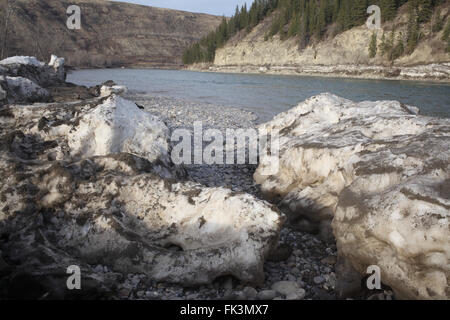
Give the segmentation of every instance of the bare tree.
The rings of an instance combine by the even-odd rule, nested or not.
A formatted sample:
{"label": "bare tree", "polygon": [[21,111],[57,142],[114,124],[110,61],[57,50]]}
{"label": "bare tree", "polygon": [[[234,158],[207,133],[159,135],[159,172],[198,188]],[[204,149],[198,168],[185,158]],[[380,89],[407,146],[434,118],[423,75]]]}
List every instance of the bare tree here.
{"label": "bare tree", "polygon": [[6,0],[5,13],[5,25],[3,38],[3,42],[1,52],[1,59],[4,59],[6,54],[6,49],[8,34],[9,21],[11,17],[11,16],[14,12],[14,6],[16,2],[16,0]]}

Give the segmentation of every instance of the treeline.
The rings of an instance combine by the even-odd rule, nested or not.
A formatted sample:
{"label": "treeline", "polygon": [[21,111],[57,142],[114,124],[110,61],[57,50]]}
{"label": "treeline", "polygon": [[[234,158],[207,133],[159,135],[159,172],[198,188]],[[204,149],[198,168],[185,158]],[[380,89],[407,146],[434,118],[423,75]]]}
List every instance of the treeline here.
{"label": "treeline", "polygon": [[216,49],[221,47],[233,36],[238,32],[242,30],[249,32],[265,18],[270,13],[277,8],[278,0],[255,0],[249,10],[245,4],[240,9],[237,5],[235,13],[230,19],[224,17],[221,23],[216,30],[210,33],[198,42],[194,44],[185,51],[183,57],[183,64],[190,64],[198,62],[210,62],[214,61],[215,53]]}
{"label": "treeline", "polygon": [[377,39],[376,34],[373,34],[369,48],[369,55],[371,58],[375,57],[377,53],[391,61],[393,61],[405,54],[409,54],[413,53],[423,35],[420,30],[420,24],[423,23],[431,22],[431,29],[434,33],[446,28],[442,39],[445,44],[447,52],[450,52],[448,34],[449,24],[445,27],[445,16],[433,15],[434,7],[444,2],[445,1],[419,0],[410,0],[408,3],[408,22],[405,34],[396,30],[395,25],[389,34],[382,33],[381,43],[377,45]]}
{"label": "treeline", "polygon": [[[243,30],[250,31],[269,14],[276,12],[273,21],[265,37],[266,41],[277,34],[282,39],[298,36],[300,48],[303,48],[310,44],[312,39],[321,40],[329,29],[330,24],[334,26],[330,32],[334,35],[365,23],[368,17],[367,10],[368,6],[375,4],[381,8],[382,22],[389,21],[396,17],[399,7],[408,2],[410,8],[407,43],[402,42],[403,48],[399,43],[394,29],[392,35],[386,36],[384,46],[381,50],[392,59],[401,54],[414,50],[420,38],[419,29],[419,23],[430,22],[435,7],[447,0],[333,0],[256,0],[249,11],[246,6],[236,9],[236,13],[229,21],[225,18],[216,30],[186,50],[183,57],[183,63],[188,64],[199,62],[214,62],[216,49],[221,47],[237,32]],[[370,53],[377,52],[378,46],[371,43]],[[442,29],[444,26],[436,25]]]}

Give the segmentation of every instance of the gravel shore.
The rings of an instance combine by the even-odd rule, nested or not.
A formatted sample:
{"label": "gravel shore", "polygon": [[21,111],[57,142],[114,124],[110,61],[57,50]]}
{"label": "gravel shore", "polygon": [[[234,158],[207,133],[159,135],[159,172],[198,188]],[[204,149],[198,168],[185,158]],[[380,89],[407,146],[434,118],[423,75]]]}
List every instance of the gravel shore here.
{"label": "gravel shore", "polygon": [[[315,236],[310,234],[296,231],[285,227],[281,233],[278,250],[265,264],[266,281],[262,286],[254,288],[249,287],[233,278],[227,276],[216,280],[213,284],[196,288],[187,288],[161,283],[155,283],[143,275],[131,275],[120,285],[118,299],[171,299],[184,300],[209,299],[254,300],[291,299],[295,300],[308,299],[336,299],[335,287],[336,279],[334,268],[337,254],[335,245],[325,243]],[[254,128],[256,123],[257,117],[250,112],[229,107],[191,102],[176,98],[133,94],[127,96],[147,111],[162,118],[170,129],[185,128],[192,130],[194,121],[202,121],[205,128],[215,128],[223,132],[227,129]],[[226,187],[238,192],[246,192],[261,198],[258,187],[253,180],[253,174],[256,169],[256,165],[187,165],[186,169],[190,179],[209,187]]]}
{"label": "gravel shore", "polygon": [[[104,265],[91,265],[97,274],[114,280],[113,286],[115,294],[107,298],[122,300],[332,300],[337,299],[335,266],[337,261],[337,249],[335,243],[323,242],[319,236],[285,227],[280,232],[279,247],[267,260],[264,266],[265,280],[263,285],[252,287],[231,276],[224,276],[217,279],[212,284],[195,287],[186,287],[165,283],[158,283],[144,274],[122,274],[114,272]],[[204,128],[217,129],[224,133],[226,129],[256,128],[257,116],[250,112],[230,107],[188,101],[177,98],[132,93],[125,97],[136,102],[140,108],[161,118],[172,131],[180,128],[192,130],[194,121],[202,121]],[[185,165],[188,179],[210,187],[225,187],[235,191],[248,193],[262,199],[259,187],[254,183],[253,176],[257,166],[253,165]],[[387,290],[353,298],[360,299],[393,299],[392,293]],[[175,246],[168,249],[177,251],[182,249]]]}

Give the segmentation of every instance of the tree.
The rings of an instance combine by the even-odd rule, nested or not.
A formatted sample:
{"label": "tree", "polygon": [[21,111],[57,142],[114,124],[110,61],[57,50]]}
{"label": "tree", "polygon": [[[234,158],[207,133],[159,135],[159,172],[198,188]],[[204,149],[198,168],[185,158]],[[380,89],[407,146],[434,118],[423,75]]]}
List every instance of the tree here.
{"label": "tree", "polygon": [[394,48],[391,56],[392,60],[395,60],[402,56],[404,53],[404,46],[402,34],[400,33],[398,37],[397,42]]}
{"label": "tree", "polygon": [[367,16],[368,1],[366,0],[353,0],[352,8],[351,12],[352,22],[351,24],[354,26],[359,26],[365,23]]}
{"label": "tree", "polygon": [[369,56],[370,58],[374,58],[376,56],[377,52],[377,34],[374,32],[371,37],[371,39],[369,47]]}
{"label": "tree", "polygon": [[5,21],[3,38],[3,42],[1,50],[1,59],[5,59],[7,56],[7,50],[6,50],[8,34],[9,30],[9,23],[11,16],[15,11],[15,5],[16,1],[14,0],[6,0],[5,13]]}
{"label": "tree", "polygon": [[446,51],[449,52],[450,52],[450,19],[447,23],[445,28],[444,31],[442,39],[446,44]]}
{"label": "tree", "polygon": [[381,10],[382,20],[385,21],[389,21],[393,19],[396,15],[396,1],[394,0],[381,0]]}
{"label": "tree", "polygon": [[386,39],[384,31],[381,38],[381,42],[379,46],[379,50],[381,55],[384,56],[387,52],[387,46]]}
{"label": "tree", "polygon": [[319,39],[322,38],[322,37],[325,32],[327,24],[326,17],[327,12],[326,1],[322,0],[319,9],[318,7],[318,12],[316,24],[316,29],[315,31],[316,35]]}
{"label": "tree", "polygon": [[433,10],[432,0],[421,0],[421,4],[420,6],[421,8],[419,12],[418,17],[419,23],[425,23],[430,21],[432,16]]}
{"label": "tree", "polygon": [[300,30],[300,18],[297,12],[296,11],[289,27],[288,35],[289,37],[293,37],[299,34]]}
{"label": "tree", "polygon": [[413,5],[409,5],[409,15],[407,29],[407,34],[406,53],[409,54],[413,53],[415,49],[417,46],[419,38],[419,26],[417,14],[417,10]]}

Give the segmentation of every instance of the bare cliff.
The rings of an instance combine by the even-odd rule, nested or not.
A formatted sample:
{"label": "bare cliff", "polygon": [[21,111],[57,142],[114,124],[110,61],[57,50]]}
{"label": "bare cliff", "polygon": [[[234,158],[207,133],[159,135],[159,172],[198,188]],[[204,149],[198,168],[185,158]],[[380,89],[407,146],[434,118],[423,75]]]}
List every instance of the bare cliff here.
{"label": "bare cliff", "polygon": [[[277,13],[270,15],[248,33],[243,31],[236,35],[224,46],[216,51],[214,65],[195,66],[194,68],[205,68],[211,71],[244,72],[298,74],[371,78],[425,79],[444,80],[450,79],[450,54],[446,52],[445,43],[442,39],[444,30],[437,32],[433,31],[433,21],[420,25],[420,41],[412,54],[405,54],[395,60],[391,61],[380,53],[383,34],[387,40],[394,29],[395,40],[406,37],[408,25],[408,17],[407,6],[400,8],[397,16],[394,20],[382,24],[382,29],[376,31],[378,51],[375,57],[371,58],[369,52],[369,48],[373,31],[364,25],[356,27],[336,35],[333,34],[333,26],[330,26],[325,37],[320,41],[313,41],[305,48],[301,47],[296,37],[281,39],[279,35],[267,37]],[[448,2],[435,9],[434,16],[438,16],[447,23],[450,11]]]}
{"label": "bare cliff", "polygon": [[[222,18],[210,15],[194,13],[102,0],[73,0],[69,1],[51,0],[0,0],[0,44],[5,43],[4,57],[15,55],[35,56],[46,61],[52,53],[66,57],[66,64],[79,67],[141,66],[150,67],[154,66],[175,67],[181,64],[182,53],[185,48],[205,35],[220,23]],[[66,25],[68,16],[65,11],[71,5],[78,5],[81,9],[81,30],[69,30]],[[8,1],[13,9],[9,17],[7,33],[5,31],[5,20],[8,13]]]}

